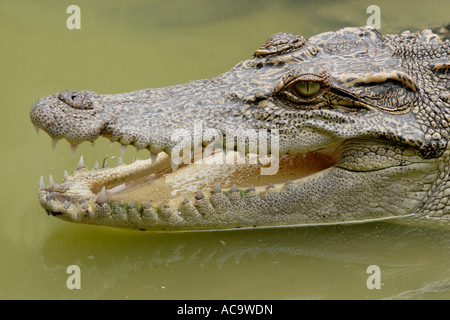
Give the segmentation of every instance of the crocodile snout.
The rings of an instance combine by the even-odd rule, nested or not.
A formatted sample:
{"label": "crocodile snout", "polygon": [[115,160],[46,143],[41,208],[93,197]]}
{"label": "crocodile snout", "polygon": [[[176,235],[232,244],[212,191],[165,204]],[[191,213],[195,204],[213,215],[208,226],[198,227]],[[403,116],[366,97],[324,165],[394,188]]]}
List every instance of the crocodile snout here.
{"label": "crocodile snout", "polygon": [[99,105],[94,109],[95,100],[99,95],[92,91],[80,91],[66,90],[59,93],[53,94],[40,99],[34,103],[30,112],[30,117],[32,122],[36,128],[45,130],[54,140],[66,139],[74,146],[84,141],[93,141],[97,139],[101,131],[111,118],[110,114],[106,112]]}

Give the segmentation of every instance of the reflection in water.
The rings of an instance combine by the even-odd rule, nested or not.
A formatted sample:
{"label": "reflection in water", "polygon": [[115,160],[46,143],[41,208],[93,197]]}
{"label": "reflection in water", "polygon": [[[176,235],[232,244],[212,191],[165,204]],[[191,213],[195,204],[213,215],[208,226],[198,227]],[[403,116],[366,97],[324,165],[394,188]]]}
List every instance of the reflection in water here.
{"label": "reflection in water", "polygon": [[[55,232],[47,241],[42,251],[43,263],[46,271],[56,278],[61,277],[60,284],[65,282],[65,269],[72,264],[78,265],[82,273],[82,290],[75,292],[66,291],[67,297],[90,298],[124,298],[123,287],[127,287],[126,298],[271,298],[275,297],[308,298],[450,298],[450,280],[448,270],[450,259],[450,235],[445,230],[427,229],[384,223],[370,223],[361,225],[204,232],[174,233],[144,233],[105,229],[79,228],[68,226]],[[383,286],[381,290],[370,290],[366,288],[367,267],[374,264],[380,266]]]}

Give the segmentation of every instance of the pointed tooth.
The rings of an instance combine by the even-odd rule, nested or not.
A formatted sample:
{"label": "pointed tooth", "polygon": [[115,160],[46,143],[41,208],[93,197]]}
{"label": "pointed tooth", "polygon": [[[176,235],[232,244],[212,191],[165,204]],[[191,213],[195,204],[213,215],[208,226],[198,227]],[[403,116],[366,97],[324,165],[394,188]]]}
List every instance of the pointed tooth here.
{"label": "pointed tooth", "polygon": [[39,182],[39,185],[41,189],[44,189],[46,186],[45,185],[43,176],[41,175]]}
{"label": "pointed tooth", "polygon": [[288,185],[292,183],[292,181],[288,179],[285,184]]}
{"label": "pointed tooth", "polygon": [[237,184],[233,184],[232,188],[228,191],[233,192],[238,192],[239,191],[236,185]]}
{"label": "pointed tooth", "polygon": [[56,183],[55,182],[53,179],[52,174],[50,174],[49,180],[49,184],[51,185]]}
{"label": "pointed tooth", "polygon": [[199,189],[195,197],[196,197],[197,200],[200,200],[204,198],[204,196],[200,189]]}
{"label": "pointed tooth", "polygon": [[85,168],[84,163],[84,161],[83,156],[81,156],[77,167],[76,170],[79,170]]}
{"label": "pointed tooth", "polygon": [[34,124],[34,128],[37,134],[39,135],[39,127],[35,125]]}
{"label": "pointed tooth", "polygon": [[72,157],[74,157],[76,153],[78,146],[79,145],[73,145],[71,144]]}
{"label": "pointed tooth", "polygon": [[249,187],[248,190],[249,192],[254,191],[255,191],[255,187],[253,185]]}
{"label": "pointed tooth", "polygon": [[150,152],[152,166],[153,166],[156,164],[157,156],[159,156],[155,153]]}
{"label": "pointed tooth", "polygon": [[267,187],[268,188],[275,188],[275,187],[273,183],[269,183]]}
{"label": "pointed tooth", "polygon": [[112,140],[110,140],[110,147],[113,147],[114,143],[114,141]]}
{"label": "pointed tooth", "polygon": [[98,195],[96,202],[97,204],[102,205],[106,202],[107,198],[106,197],[106,193],[105,186],[103,186],[103,187]]}
{"label": "pointed tooth", "polygon": [[122,165],[124,163],[123,160],[122,156],[120,157],[119,157],[118,161],[118,165]]}
{"label": "pointed tooth", "polygon": [[64,178],[70,177],[69,176],[69,175],[67,171],[65,169],[64,172]]}
{"label": "pointed tooth", "polygon": [[150,201],[148,200],[145,205],[144,208],[146,209],[150,209],[151,205],[150,206]]}
{"label": "pointed tooth", "polygon": [[67,209],[71,206],[70,205],[68,201],[66,200],[63,205],[64,208]]}
{"label": "pointed tooth", "polygon": [[97,159],[96,161],[93,168],[94,170],[98,170],[99,168],[99,164]]}
{"label": "pointed tooth", "polygon": [[88,203],[87,202],[87,201],[83,203],[82,208],[82,209],[87,210],[89,207]]}
{"label": "pointed tooth", "polygon": [[221,193],[221,190],[220,183],[216,183],[214,186],[213,191],[212,189],[212,193]]}
{"label": "pointed tooth", "polygon": [[135,203],[133,199],[129,204],[129,208],[135,208]]}
{"label": "pointed tooth", "polygon": [[103,169],[108,168],[107,162],[106,161],[106,157],[103,161],[102,166]]}
{"label": "pointed tooth", "polygon": [[58,140],[54,139],[52,139],[52,148],[54,151],[58,142]]}

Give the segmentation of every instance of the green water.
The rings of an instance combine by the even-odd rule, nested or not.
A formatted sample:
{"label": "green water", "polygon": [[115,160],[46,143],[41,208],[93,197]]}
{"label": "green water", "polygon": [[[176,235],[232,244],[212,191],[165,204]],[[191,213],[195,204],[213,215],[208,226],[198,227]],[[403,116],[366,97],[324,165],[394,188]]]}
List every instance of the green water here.
{"label": "green water", "polygon": [[[409,1],[322,1],[320,5],[313,1],[171,0],[137,1],[75,1],[81,7],[81,30],[68,30],[66,8],[72,1],[34,1],[0,0],[0,105],[1,111],[0,140],[1,159],[0,186],[0,298],[7,299],[238,299],[313,299],[450,298],[450,231],[380,223],[358,225],[193,233],[142,233],[71,224],[47,216],[39,205],[37,195],[39,177],[53,175],[56,181],[62,181],[64,169],[73,170],[82,154],[88,167],[107,156],[113,158],[120,155],[119,144],[110,149],[108,141],[98,140],[94,148],[87,143],[80,146],[74,159],[67,142],[60,142],[53,151],[49,137],[42,131],[37,137],[28,115],[32,103],[39,98],[66,89],[87,89],[102,93],[118,93],[142,88],[165,86],[218,75],[249,56],[274,32],[292,32],[306,36],[343,27],[364,25],[368,16],[366,9],[371,3],[381,6],[382,33],[415,30],[448,23],[449,0]],[[66,268],[71,265],[79,265],[81,273],[81,289],[68,290]],[[380,266],[382,289],[368,289],[366,281],[370,275],[366,271],[370,265]],[[148,157],[147,153],[128,148],[125,158],[126,163],[135,157]]]}

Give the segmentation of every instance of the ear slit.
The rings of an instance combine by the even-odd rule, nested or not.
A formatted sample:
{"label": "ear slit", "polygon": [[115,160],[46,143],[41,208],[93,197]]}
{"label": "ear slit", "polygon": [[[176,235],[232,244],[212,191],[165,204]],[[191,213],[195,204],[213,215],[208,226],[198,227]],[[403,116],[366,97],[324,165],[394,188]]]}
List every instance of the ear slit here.
{"label": "ear slit", "polygon": [[418,92],[419,88],[413,78],[405,73],[400,71],[393,71],[389,72],[380,72],[362,75],[353,73],[349,74],[345,74],[341,75],[341,81],[345,83],[354,85],[360,83],[368,84],[373,83],[382,83],[391,80],[399,82],[401,84],[406,88],[413,92]]}

